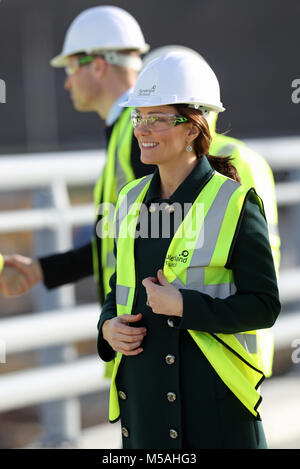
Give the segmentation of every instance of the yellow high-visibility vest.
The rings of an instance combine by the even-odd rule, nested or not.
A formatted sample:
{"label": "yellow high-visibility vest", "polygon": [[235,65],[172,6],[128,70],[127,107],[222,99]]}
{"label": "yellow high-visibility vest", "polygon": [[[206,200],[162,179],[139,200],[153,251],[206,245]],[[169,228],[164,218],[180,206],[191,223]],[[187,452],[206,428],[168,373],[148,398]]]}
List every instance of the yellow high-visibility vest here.
{"label": "yellow high-visibility vest", "polygon": [[4,265],[4,260],[2,255],[0,252],[0,274],[3,269]]}
{"label": "yellow high-visibility vest", "polygon": [[[101,176],[97,182],[94,189],[94,200],[96,223],[99,215],[99,204],[115,204],[120,190],[127,182],[132,181],[135,177],[131,164],[131,148],[133,133],[133,129],[130,116],[131,112],[131,108],[127,108],[122,114],[114,126],[109,142],[107,152],[107,161]],[[110,289],[109,284],[109,280],[115,269],[115,260],[113,251],[114,241],[112,237],[101,237],[101,253],[98,252],[99,248],[96,237],[96,232],[92,240],[93,269],[95,282],[100,292],[103,292],[105,298]],[[112,371],[113,361],[106,364],[104,377],[110,378]],[[99,259],[101,259],[101,265],[99,265]]]}
{"label": "yellow high-visibility vest", "polygon": [[214,156],[231,156],[233,164],[237,170],[242,184],[250,187],[254,187],[257,193],[263,201],[268,227],[270,243],[276,272],[278,276],[280,261],[280,244],[281,244],[278,227],[278,213],[276,196],[274,179],[272,171],[269,165],[262,156],[251,149],[240,140],[215,132],[217,116],[213,111],[209,117],[209,124],[212,140],[209,150],[210,154]]}
{"label": "yellow high-visibility vest", "polygon": [[[263,214],[263,204],[252,188],[248,188],[216,172],[202,190],[176,232],[171,242],[165,259],[163,272],[167,280],[176,287],[192,289],[208,294],[213,297],[226,298],[236,291],[232,271],[225,268],[229,253],[246,198],[251,191],[257,196]],[[261,399],[258,389],[265,376],[265,362],[263,358],[264,353],[268,354],[273,352],[262,348],[260,340],[260,331],[242,331],[238,334],[209,333],[192,330],[187,330],[191,336],[223,381],[253,415],[259,418],[258,409]],[[136,278],[134,253],[135,231],[140,213],[141,206],[151,181],[151,175],[130,183],[122,189],[117,203],[115,216],[117,251],[116,280],[116,297],[117,315],[131,314],[134,308],[136,289]],[[114,421],[119,418],[119,407],[118,396],[115,380],[122,355],[118,352],[115,359],[110,391],[109,420]],[[199,216],[198,207],[202,207],[202,216]],[[184,262],[179,256],[185,251]],[[205,223],[205,238],[202,236]]]}
{"label": "yellow high-visibility vest", "polygon": [[[276,273],[278,278],[280,263],[280,248],[281,242],[278,227],[278,213],[274,179],[272,171],[269,165],[262,156],[251,149],[240,140],[216,132],[217,113],[211,112],[209,116],[209,124],[212,140],[209,151],[211,155],[218,156],[231,156],[233,164],[237,170],[242,184],[250,187],[254,187],[257,193],[263,201],[266,218],[268,226],[269,237]],[[261,331],[260,341],[265,343],[264,349],[274,350],[274,338],[272,329]],[[272,376],[273,360],[273,354],[265,354],[264,358],[266,361],[265,367],[266,371],[266,377]]]}
{"label": "yellow high-visibility vest", "polygon": [[[94,195],[95,215],[97,221],[99,206],[102,203],[108,203],[115,204],[117,200],[118,194],[122,187],[135,178],[131,163],[131,146],[133,134],[133,130],[130,117],[131,109],[127,108],[121,115],[114,127],[109,141],[107,153],[107,161],[101,176],[97,182],[94,189]],[[98,246],[96,236],[93,237],[93,257],[94,277],[98,287],[101,281],[103,285],[104,298],[109,291],[109,280],[115,268],[115,263],[113,251],[113,238],[104,236],[101,240],[101,257],[102,265],[99,266]]]}

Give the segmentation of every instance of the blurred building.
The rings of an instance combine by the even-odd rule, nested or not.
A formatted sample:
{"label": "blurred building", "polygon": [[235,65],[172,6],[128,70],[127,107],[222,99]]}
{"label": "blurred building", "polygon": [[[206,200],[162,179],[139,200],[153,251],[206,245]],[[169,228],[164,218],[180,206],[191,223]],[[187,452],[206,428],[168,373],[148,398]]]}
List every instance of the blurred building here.
{"label": "blurred building", "polygon": [[64,71],[50,69],[49,60],[60,51],[66,28],[79,12],[91,6],[109,3],[126,9],[136,17],[143,29],[146,40],[153,48],[168,44],[181,44],[196,49],[210,63],[220,80],[222,100],[227,110],[220,118],[219,125],[222,131],[228,131],[240,138],[299,134],[299,107],[291,100],[293,80],[300,78],[298,56],[300,3],[296,0],[290,0],[287,7],[279,0],[252,1],[226,0],[205,1],[191,0],[185,4],[178,0],[142,2],[135,0],[112,1],[74,0],[25,0],[9,0],[0,3],[0,78],[6,82],[6,105],[0,105],[0,153],[19,152],[98,147],[104,145],[102,124],[96,115],[74,112],[67,92],[63,89]]}

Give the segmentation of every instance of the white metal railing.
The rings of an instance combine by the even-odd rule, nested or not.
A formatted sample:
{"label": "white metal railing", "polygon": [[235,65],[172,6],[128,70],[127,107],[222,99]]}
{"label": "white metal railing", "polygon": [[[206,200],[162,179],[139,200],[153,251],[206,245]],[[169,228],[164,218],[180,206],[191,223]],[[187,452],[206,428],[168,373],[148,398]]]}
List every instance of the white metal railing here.
{"label": "white metal railing", "polygon": [[92,184],[95,182],[103,167],[105,162],[105,154],[104,150],[90,150],[86,151],[71,151],[51,153],[36,153],[29,155],[10,155],[4,156],[0,155],[1,177],[1,190],[24,189],[52,185],[54,181],[62,180],[67,185],[77,185]]}
{"label": "white metal railing", "polygon": [[[43,314],[39,317],[35,314],[28,315],[21,317],[15,317],[1,320],[1,325],[0,340],[5,340],[6,350],[6,354],[18,353],[45,347],[62,344],[73,343],[77,341],[82,341],[96,339],[97,335],[97,323],[100,313],[100,309],[98,304],[93,304],[53,311]],[[300,337],[300,314],[296,313],[281,315],[273,328],[276,345],[280,348],[284,346],[294,339]]]}
{"label": "white metal railing", "polygon": [[[48,187],[53,188],[55,206],[50,208],[9,211],[0,213],[0,234],[26,230],[36,231],[47,228],[60,233],[58,249],[68,248],[68,236],[64,236],[64,230],[93,222],[93,208],[91,204],[70,207],[66,194],[66,186],[93,184],[104,165],[105,157],[103,151],[93,150],[83,152],[45,153],[23,156],[10,156],[0,157],[1,191],[7,191]],[[102,378],[102,365],[97,357],[78,358],[75,362],[0,375],[0,411],[9,410],[52,400],[93,392],[108,387],[108,382]],[[29,350],[96,338],[96,325],[100,311],[97,304],[55,310],[47,313],[0,319],[0,339],[5,341],[7,354],[18,353]],[[245,143],[265,156],[272,168],[278,170],[300,169],[300,137],[259,140],[249,140]],[[299,314],[280,317],[274,328],[275,346],[280,347],[290,344],[293,338],[300,337]],[[300,300],[300,269],[280,271],[279,281],[282,302]],[[300,184],[296,182],[276,184],[279,205],[291,205],[300,201]]]}
{"label": "white metal railing", "polygon": [[287,170],[300,169],[300,136],[288,136],[286,137],[263,138],[255,139],[248,139],[244,140],[245,144],[262,155],[268,162],[274,171],[282,171]]}
{"label": "white metal railing", "polygon": [[[102,377],[104,368],[103,364],[97,356],[88,356],[71,363],[55,365],[40,369],[12,372],[5,375],[0,375],[0,411],[6,411],[44,402],[55,399],[59,399],[99,391],[108,388],[110,382]],[[1,336],[5,341],[7,354],[22,352],[48,346],[70,343],[77,341],[96,339],[97,335],[96,325],[99,317],[100,310],[98,304],[93,304],[64,310],[52,311],[37,318],[35,314],[24,317],[5,319],[1,321]],[[289,314],[279,318],[273,329],[276,350],[292,345],[293,341],[300,338],[300,314]]]}
{"label": "white metal railing", "polygon": [[54,365],[35,369],[9,373],[0,377],[0,411],[6,411],[21,408],[32,405],[35,405],[54,400],[62,399],[100,391],[108,388],[109,384],[108,380],[104,380],[102,376],[104,367],[99,358],[95,356],[80,358],[73,362]]}

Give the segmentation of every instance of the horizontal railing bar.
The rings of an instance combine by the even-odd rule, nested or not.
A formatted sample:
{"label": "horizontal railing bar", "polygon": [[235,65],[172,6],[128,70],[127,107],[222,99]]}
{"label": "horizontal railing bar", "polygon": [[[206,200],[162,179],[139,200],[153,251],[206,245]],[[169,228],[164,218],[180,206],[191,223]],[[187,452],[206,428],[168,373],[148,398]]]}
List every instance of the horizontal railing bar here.
{"label": "horizontal railing bar", "polygon": [[[48,185],[54,180],[58,178],[65,180],[67,184],[93,184],[97,178],[104,166],[106,157],[104,149],[94,149],[92,150],[87,150],[56,152],[47,152],[30,154],[14,155],[0,155],[1,183],[0,190],[8,190],[37,187]],[[273,170],[290,170],[296,168],[300,169],[300,137],[296,136],[283,137],[248,139],[243,140],[245,144],[263,156],[268,162]]]}
{"label": "horizontal railing bar", "polygon": [[1,191],[21,189],[48,186],[55,180],[60,180],[64,181],[69,185],[75,185],[94,184],[103,169],[105,162],[105,150],[99,150],[73,151],[46,153],[39,153],[24,155],[16,155],[0,156]]}
{"label": "horizontal railing bar", "polygon": [[[25,407],[68,397],[72,397],[108,389],[109,385],[109,381],[103,378],[104,363],[96,356],[80,358],[73,362],[65,363],[42,368],[38,368],[31,370],[13,372],[0,376],[0,411],[6,411]],[[293,341],[300,338],[300,318],[299,314],[292,314],[279,318],[272,330],[275,338],[275,350],[282,347],[290,346],[292,354]]]}
{"label": "horizontal railing bar", "polygon": [[300,281],[300,268],[290,268],[288,269],[280,270],[278,278],[278,283],[280,294],[280,299],[282,303],[290,302],[300,300],[300,287],[299,289]]}
{"label": "horizontal railing bar", "polygon": [[281,183],[277,183],[275,187],[276,191],[276,196],[278,205],[281,206],[293,205],[299,203],[300,201],[300,180],[296,181],[286,182]]}
{"label": "horizontal railing bar", "polygon": [[89,340],[97,337],[97,324],[100,314],[100,306],[96,303],[81,306],[25,315],[0,320],[0,340],[4,341],[6,348],[6,354],[16,353],[51,346],[62,344],[69,344],[78,341]]}
{"label": "horizontal railing bar", "polygon": [[[29,315],[0,319],[0,340],[6,345],[6,354],[18,353],[24,351],[62,344],[69,344],[78,341],[96,339],[97,335],[97,324],[100,314],[100,306],[96,303],[86,305],[40,313],[28,314]],[[299,284],[300,280],[300,269],[296,270],[288,270],[280,272],[279,279],[280,297],[282,303],[289,301],[295,301],[300,300]],[[280,315],[278,321],[279,326],[289,321],[289,324],[294,321],[295,325],[292,331],[293,335],[296,330],[300,337],[300,323],[297,322],[297,314],[291,314]]]}
{"label": "horizontal railing bar", "polygon": [[272,329],[274,338],[274,344],[275,350],[279,350],[286,347],[291,347],[291,354],[292,352],[292,344],[294,340],[298,340],[298,347],[300,344],[300,311],[281,315],[280,314]]}
{"label": "horizontal railing bar", "polygon": [[94,220],[94,204],[83,204],[82,205],[72,206],[62,210],[58,210],[54,208],[37,209],[6,211],[0,213],[0,233],[4,233],[17,232],[27,230],[51,229],[56,230],[60,226],[62,222],[74,226],[84,226],[88,224],[92,224]]}
{"label": "horizontal railing bar", "polygon": [[249,139],[243,140],[245,144],[265,158],[273,170],[282,171],[287,170],[300,169],[300,136],[287,136],[285,137],[280,137]]}
{"label": "horizontal railing bar", "polygon": [[31,370],[12,372],[5,375],[0,375],[0,411],[6,411],[25,407],[55,400],[87,394],[103,390],[109,388],[109,381],[103,378],[104,368],[104,363],[96,356],[89,356],[77,360],[73,362],[65,363],[42,368],[38,368]]}
{"label": "horizontal railing bar", "polygon": [[[0,233],[5,233],[22,231],[26,230],[55,229],[60,225],[63,217],[63,221],[72,225],[81,226],[93,223],[94,209],[93,204],[84,204],[80,205],[72,206],[61,211],[54,208],[34,209],[4,211],[0,213]],[[277,201],[279,206],[284,205],[288,205],[300,203],[300,182],[292,182],[290,183],[278,183],[276,186]]]}

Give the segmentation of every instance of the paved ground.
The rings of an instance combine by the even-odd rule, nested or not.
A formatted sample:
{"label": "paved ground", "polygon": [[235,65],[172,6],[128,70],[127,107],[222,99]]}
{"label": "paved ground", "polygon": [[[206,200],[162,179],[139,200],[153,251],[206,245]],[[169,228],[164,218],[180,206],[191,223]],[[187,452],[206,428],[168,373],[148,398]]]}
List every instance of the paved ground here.
{"label": "paved ground", "polygon": [[[261,410],[266,435],[268,443],[270,449],[300,449],[300,365],[291,373],[282,377],[278,377],[266,380],[262,387],[263,403]],[[80,444],[80,448],[108,449],[121,448],[120,428],[119,423],[113,424],[109,423],[84,430]]]}
{"label": "paved ground", "polygon": [[287,449],[300,449],[300,363],[296,368],[294,372],[282,378],[273,378],[265,383],[262,388],[262,392],[264,400],[264,404],[262,407],[262,416],[264,423],[264,427],[268,442],[270,448]]}

